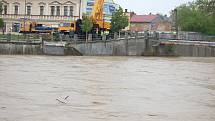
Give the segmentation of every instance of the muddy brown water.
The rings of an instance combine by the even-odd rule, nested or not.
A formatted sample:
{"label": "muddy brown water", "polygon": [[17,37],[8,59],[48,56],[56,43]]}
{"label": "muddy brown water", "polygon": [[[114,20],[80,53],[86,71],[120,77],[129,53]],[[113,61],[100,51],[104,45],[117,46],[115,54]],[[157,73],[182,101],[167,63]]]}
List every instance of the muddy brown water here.
{"label": "muddy brown water", "polygon": [[42,56],[0,56],[0,121],[215,121],[215,58],[172,58],[138,57],[64,57]]}

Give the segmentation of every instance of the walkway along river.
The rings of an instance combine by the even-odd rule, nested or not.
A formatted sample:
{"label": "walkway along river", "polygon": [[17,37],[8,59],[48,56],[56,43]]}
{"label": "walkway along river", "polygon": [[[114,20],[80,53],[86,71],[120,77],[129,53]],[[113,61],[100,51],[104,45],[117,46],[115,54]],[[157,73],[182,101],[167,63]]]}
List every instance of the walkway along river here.
{"label": "walkway along river", "polygon": [[42,56],[4,56],[0,55],[0,121],[215,121],[215,58],[166,58],[144,57],[64,57]]}

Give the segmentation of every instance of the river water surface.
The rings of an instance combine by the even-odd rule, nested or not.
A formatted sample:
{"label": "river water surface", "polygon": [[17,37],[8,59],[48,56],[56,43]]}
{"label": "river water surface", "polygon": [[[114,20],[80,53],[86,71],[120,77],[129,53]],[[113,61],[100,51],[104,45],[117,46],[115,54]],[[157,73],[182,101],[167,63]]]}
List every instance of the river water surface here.
{"label": "river water surface", "polygon": [[215,121],[215,58],[166,58],[144,57],[64,57],[42,56],[0,56],[0,121]]}

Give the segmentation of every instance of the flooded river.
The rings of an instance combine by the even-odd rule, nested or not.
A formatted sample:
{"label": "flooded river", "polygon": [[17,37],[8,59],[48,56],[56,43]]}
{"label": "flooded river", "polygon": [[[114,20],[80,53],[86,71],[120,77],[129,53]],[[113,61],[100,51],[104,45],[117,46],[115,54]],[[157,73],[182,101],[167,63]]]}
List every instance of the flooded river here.
{"label": "flooded river", "polygon": [[166,58],[144,57],[64,57],[42,56],[0,56],[0,121],[215,121],[215,58]]}

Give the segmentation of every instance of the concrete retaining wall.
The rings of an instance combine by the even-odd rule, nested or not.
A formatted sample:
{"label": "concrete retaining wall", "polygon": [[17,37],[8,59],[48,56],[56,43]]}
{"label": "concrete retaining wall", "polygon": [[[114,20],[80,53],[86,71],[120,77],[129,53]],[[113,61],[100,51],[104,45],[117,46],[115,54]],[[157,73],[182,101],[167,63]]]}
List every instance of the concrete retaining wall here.
{"label": "concrete retaining wall", "polygon": [[62,46],[45,46],[44,44],[43,49],[43,53],[47,55],[59,55],[60,56],[61,55],[65,55],[64,51],[64,47]]}
{"label": "concrete retaining wall", "polygon": [[47,46],[27,44],[11,43],[0,43],[0,54],[13,55],[25,55],[23,54],[32,55],[39,55],[43,54],[48,55],[72,55],[79,56],[83,55],[90,56],[146,56],[144,55],[151,56],[179,56],[200,57],[215,57],[215,46],[192,45],[184,45],[180,44],[176,45],[159,45],[158,41],[154,40],[153,42],[152,40],[148,41],[148,40],[143,38],[141,39],[134,38],[132,39],[112,41],[103,41],[95,42],[81,43],[71,44],[67,46]]}
{"label": "concrete retaining wall", "polygon": [[172,55],[177,56],[194,57],[215,57],[215,46],[211,46],[195,45],[160,45],[157,50],[156,53],[156,55],[161,56],[165,56]]}
{"label": "concrete retaining wall", "polygon": [[7,55],[26,55],[24,54],[29,55],[41,55],[42,53],[42,49],[40,45],[30,45],[16,44],[6,43],[2,44],[1,42],[0,47],[0,54]]}
{"label": "concrete retaining wall", "polygon": [[60,56],[69,55],[78,56],[82,56],[82,54],[74,48],[72,47],[62,46],[44,45],[43,48],[43,53],[46,55],[53,55]]}
{"label": "concrete retaining wall", "polygon": [[[101,41],[97,42],[81,43],[69,45],[71,46],[78,50],[78,51],[84,55],[89,56],[140,56],[145,54],[146,52],[146,41],[143,39],[127,39],[129,40],[122,39],[124,40],[110,41]],[[151,45],[152,43],[151,42],[150,47],[148,47],[149,50],[152,45]]]}

